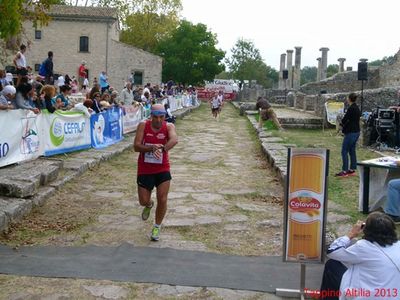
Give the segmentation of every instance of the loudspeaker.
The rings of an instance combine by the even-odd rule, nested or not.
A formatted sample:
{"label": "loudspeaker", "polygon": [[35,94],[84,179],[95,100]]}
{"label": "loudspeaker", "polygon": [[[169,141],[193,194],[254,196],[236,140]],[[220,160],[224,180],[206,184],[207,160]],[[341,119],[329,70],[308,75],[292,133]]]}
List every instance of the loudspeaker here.
{"label": "loudspeaker", "polygon": [[367,80],[368,78],[368,66],[367,62],[359,62],[358,65],[358,80]]}
{"label": "loudspeaker", "polygon": [[283,69],[282,74],[283,79],[288,79],[288,70],[284,70]]}

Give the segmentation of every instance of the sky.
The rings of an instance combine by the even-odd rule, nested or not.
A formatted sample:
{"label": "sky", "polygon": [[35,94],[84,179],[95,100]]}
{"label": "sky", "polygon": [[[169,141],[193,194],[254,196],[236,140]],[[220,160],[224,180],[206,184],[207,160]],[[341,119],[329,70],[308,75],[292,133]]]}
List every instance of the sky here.
{"label": "sky", "polygon": [[400,26],[400,0],[270,0],[181,0],[183,7],[181,14],[183,18],[194,23],[204,23],[212,33],[217,34],[218,43],[217,47],[225,51],[229,57],[232,48],[239,38],[251,41],[259,51],[267,65],[279,70],[280,55],[297,46],[302,46],[301,69],[305,66],[317,66],[317,58],[321,56],[320,48],[328,46],[328,64],[338,64],[337,58],[346,58],[345,67],[351,67],[357,71],[357,64],[362,57],[372,61],[396,54],[400,46],[400,38],[398,34]]}

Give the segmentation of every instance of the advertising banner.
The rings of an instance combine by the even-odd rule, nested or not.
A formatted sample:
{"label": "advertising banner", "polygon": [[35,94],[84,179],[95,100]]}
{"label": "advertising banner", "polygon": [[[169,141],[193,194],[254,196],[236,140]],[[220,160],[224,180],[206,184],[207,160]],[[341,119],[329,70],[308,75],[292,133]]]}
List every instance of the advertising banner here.
{"label": "advertising banner", "polygon": [[92,115],[90,119],[91,127],[91,142],[93,148],[103,148],[116,143],[123,139],[122,124],[122,110],[118,107],[113,107],[101,113],[96,114]]}
{"label": "advertising banner", "polygon": [[142,118],[142,114],[143,114],[141,106],[128,105],[124,105],[122,108],[123,131],[123,135],[134,131],[139,123],[141,122]]}
{"label": "advertising banner", "polygon": [[30,111],[26,110],[12,110],[8,111],[0,111],[0,167],[15,163],[36,158],[43,154],[43,145],[40,128],[40,115],[36,115]]}
{"label": "advertising banner", "polygon": [[288,150],[287,183],[285,197],[285,210],[284,223],[285,227],[284,236],[284,247],[283,260],[288,262],[315,263],[321,263],[323,259],[325,236],[326,211],[328,162],[329,160],[329,150],[325,149],[312,149],[290,148]]}
{"label": "advertising banner", "polygon": [[82,113],[78,112],[63,111],[57,110],[52,114],[44,110],[41,112],[43,123],[44,151],[44,155],[49,156],[89,148],[91,147],[90,130],[90,121]]}
{"label": "advertising banner", "polygon": [[336,119],[339,114],[343,114],[344,112],[344,104],[343,102],[339,102],[327,101],[329,102],[325,102],[325,106],[327,119],[328,123],[333,124],[331,125],[336,125]]}

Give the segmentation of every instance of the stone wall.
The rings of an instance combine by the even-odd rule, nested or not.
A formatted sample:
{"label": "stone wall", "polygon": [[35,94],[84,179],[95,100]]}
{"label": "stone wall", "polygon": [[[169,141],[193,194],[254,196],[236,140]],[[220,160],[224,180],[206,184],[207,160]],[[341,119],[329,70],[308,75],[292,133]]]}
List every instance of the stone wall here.
{"label": "stone wall", "polygon": [[153,85],[162,83],[162,58],[138,48],[113,40],[112,39],[111,46],[112,55],[108,73],[110,78],[112,78],[116,81],[115,86],[122,90],[122,85],[126,79],[131,73],[133,71],[141,71],[143,74],[143,84],[150,83]]}
{"label": "stone wall", "polygon": [[[363,104],[363,111],[371,112],[379,106],[380,107],[386,108],[390,106],[397,105],[400,101],[397,96],[397,92],[400,86],[395,87],[382,88],[365,90],[363,92],[364,99]],[[300,93],[296,93],[295,100],[295,107],[300,109],[304,109],[312,111],[318,116],[323,117],[325,108],[324,105],[326,101],[331,100],[339,101],[344,102],[350,93],[321,94],[323,95],[307,95]],[[360,107],[361,103],[361,91],[354,91],[358,96],[357,103]]]}
{"label": "stone wall", "polygon": [[[357,90],[361,89],[361,81],[357,81],[357,71],[348,71],[344,72],[338,73],[331,77],[326,79],[319,82],[314,82],[305,84],[300,87],[299,91],[306,94],[318,94],[322,91],[329,93],[351,92]],[[376,68],[368,70],[368,76],[369,80],[364,82],[364,89],[373,89],[379,87],[379,68]]]}
{"label": "stone wall", "polygon": [[400,51],[394,55],[394,59],[391,62],[384,65],[380,67],[379,71],[380,79],[380,86],[383,87],[387,86],[385,87],[399,86],[400,84]]}

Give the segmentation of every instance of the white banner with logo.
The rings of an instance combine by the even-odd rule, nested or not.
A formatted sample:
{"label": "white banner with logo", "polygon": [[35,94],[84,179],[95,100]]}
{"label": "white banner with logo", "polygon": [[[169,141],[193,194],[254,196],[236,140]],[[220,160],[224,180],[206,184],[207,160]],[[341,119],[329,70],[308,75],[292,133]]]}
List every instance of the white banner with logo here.
{"label": "white banner with logo", "polygon": [[78,112],[62,111],[57,110],[52,114],[45,112],[42,113],[43,117],[43,127],[44,149],[44,155],[48,156],[89,148],[91,147],[90,120],[84,116],[84,114]]}
{"label": "white banner with logo", "polygon": [[34,159],[43,154],[43,144],[41,141],[40,122],[41,118],[28,110],[11,110],[9,111],[0,111],[0,167],[26,160]]}
{"label": "white banner with logo", "polygon": [[142,114],[143,114],[142,110],[142,106],[129,105],[125,105],[123,106],[122,107],[123,127],[123,134],[126,134],[134,131],[138,125],[142,120]]}

